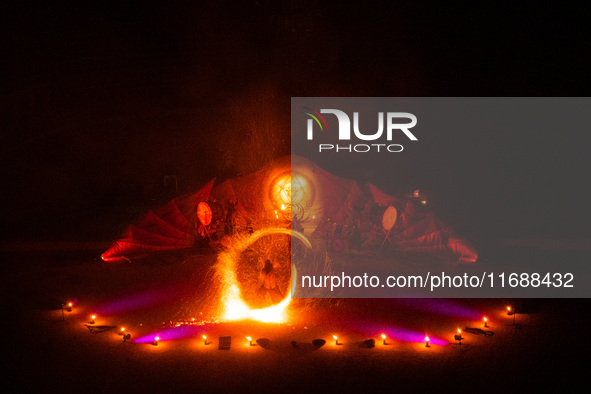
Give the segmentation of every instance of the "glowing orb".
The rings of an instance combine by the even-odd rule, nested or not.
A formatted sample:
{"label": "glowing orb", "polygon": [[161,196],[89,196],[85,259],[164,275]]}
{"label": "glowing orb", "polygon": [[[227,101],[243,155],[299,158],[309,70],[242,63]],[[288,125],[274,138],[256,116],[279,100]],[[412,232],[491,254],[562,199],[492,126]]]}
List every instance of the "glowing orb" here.
{"label": "glowing orb", "polygon": [[284,210],[290,206],[300,204],[310,207],[314,202],[316,193],[313,183],[304,175],[296,171],[287,171],[282,173],[272,180],[269,192],[269,196],[273,204],[277,207],[286,206],[280,210]]}
{"label": "glowing orb", "polygon": [[197,209],[197,216],[199,220],[199,222],[205,226],[207,226],[211,223],[213,215],[212,212],[211,208],[206,202],[202,202],[198,204]]}

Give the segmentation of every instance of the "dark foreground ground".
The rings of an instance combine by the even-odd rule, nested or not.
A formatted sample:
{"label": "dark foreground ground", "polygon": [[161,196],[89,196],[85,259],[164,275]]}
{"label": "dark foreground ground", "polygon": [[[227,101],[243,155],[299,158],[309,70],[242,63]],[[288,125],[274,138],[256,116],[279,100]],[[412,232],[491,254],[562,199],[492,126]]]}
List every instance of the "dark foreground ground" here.
{"label": "dark foreground ground", "polygon": [[[3,355],[6,388],[15,383],[19,392],[159,392],[217,391],[228,392],[300,392],[304,391],[357,392],[385,391],[390,392],[508,392],[537,390],[568,392],[581,380],[580,367],[588,365],[586,335],[590,302],[586,300],[515,300],[493,299],[397,300],[350,299],[307,306],[305,301],[293,301],[288,324],[266,324],[248,321],[219,323],[169,329],[169,322],[196,317],[200,319],[197,299],[207,299],[203,285],[215,256],[209,253],[113,265],[97,260],[95,251],[29,252],[3,252],[5,264],[1,279],[4,316]],[[456,345],[449,345],[457,328],[472,327],[483,328],[481,318],[489,316],[492,337],[465,333],[461,351]],[[86,326],[91,313],[99,313],[96,325],[116,327],[94,335]],[[247,345],[246,335],[271,339],[270,349]],[[232,349],[217,350],[218,336],[232,336]],[[517,328],[503,310],[510,303],[522,312],[516,316]],[[132,336],[131,343],[123,343],[116,331],[124,325]],[[61,302],[73,299],[76,307],[62,318]],[[157,334],[167,338],[156,347],[141,340]],[[316,351],[309,343],[317,338],[326,339],[326,345]],[[369,349],[362,346],[363,340],[376,338],[376,348]],[[426,349],[421,339],[427,333],[432,339],[432,346]],[[213,344],[204,347],[201,334],[207,334]],[[384,332],[388,334],[389,345],[384,346],[379,335]],[[338,334],[343,346],[334,345],[332,334]],[[291,341],[299,342],[298,349],[292,348]]]}

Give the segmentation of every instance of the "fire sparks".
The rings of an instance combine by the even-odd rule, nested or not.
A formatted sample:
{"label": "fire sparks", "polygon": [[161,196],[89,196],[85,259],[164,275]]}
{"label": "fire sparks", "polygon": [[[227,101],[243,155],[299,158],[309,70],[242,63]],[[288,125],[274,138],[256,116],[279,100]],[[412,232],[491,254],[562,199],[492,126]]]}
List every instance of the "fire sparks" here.
{"label": "fire sparks", "polygon": [[217,276],[221,282],[221,306],[222,310],[220,314],[225,320],[233,320],[250,319],[268,323],[278,323],[286,321],[286,309],[291,301],[291,290],[295,285],[296,276],[297,278],[295,267],[291,265],[291,276],[290,287],[287,289],[285,298],[277,304],[266,308],[258,309],[253,309],[248,306],[242,297],[239,283],[236,272],[237,264],[240,254],[257,240],[262,237],[275,234],[284,234],[295,237],[309,248],[312,248],[309,240],[299,232],[281,228],[270,228],[257,231],[247,238],[237,240],[219,255],[217,263],[215,267]]}

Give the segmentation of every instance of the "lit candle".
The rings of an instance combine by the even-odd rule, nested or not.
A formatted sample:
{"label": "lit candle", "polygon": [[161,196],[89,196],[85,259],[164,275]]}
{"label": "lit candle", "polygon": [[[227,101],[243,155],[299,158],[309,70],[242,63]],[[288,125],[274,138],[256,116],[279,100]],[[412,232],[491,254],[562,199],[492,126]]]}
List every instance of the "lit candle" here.
{"label": "lit candle", "polygon": [[383,334],[381,336],[383,340],[383,345],[387,345],[386,340],[386,336],[387,335]]}
{"label": "lit candle", "polygon": [[67,305],[67,311],[70,312],[72,311],[72,306],[73,306],[72,302],[69,302]]}
{"label": "lit candle", "polygon": [[91,316],[91,320],[90,324],[95,324],[95,320],[96,316],[94,315]]}
{"label": "lit candle", "polygon": [[247,336],[246,338],[249,342],[250,346],[253,346],[252,339],[252,338]]}
{"label": "lit candle", "polygon": [[333,335],[333,337],[335,341],[335,345],[340,345],[340,343],[338,341],[338,337],[335,335]]}
{"label": "lit candle", "polygon": [[157,336],[154,338],[154,346],[157,346],[158,344],[158,342],[160,338]]}
{"label": "lit candle", "polygon": [[484,317],[483,319],[484,323],[484,327],[488,327],[487,323],[488,321],[487,317]]}
{"label": "lit candle", "polygon": [[425,338],[425,343],[426,343],[425,347],[430,347],[429,342],[429,338],[427,335]]}
{"label": "lit candle", "polygon": [[204,341],[204,345],[208,345],[207,338],[207,336],[206,335],[202,335],[202,337]]}

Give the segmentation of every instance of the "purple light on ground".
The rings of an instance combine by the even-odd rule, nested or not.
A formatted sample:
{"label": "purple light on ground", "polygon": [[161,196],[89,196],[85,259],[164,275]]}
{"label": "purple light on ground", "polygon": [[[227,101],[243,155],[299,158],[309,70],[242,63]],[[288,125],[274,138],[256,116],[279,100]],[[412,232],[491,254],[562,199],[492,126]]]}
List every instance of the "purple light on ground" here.
{"label": "purple light on ground", "polygon": [[209,325],[181,325],[181,326],[169,328],[154,332],[150,334],[143,336],[139,338],[134,341],[136,343],[150,343],[154,342],[154,339],[157,335],[161,341],[178,340],[188,338],[201,338],[202,334],[207,332]]}
{"label": "purple light on ground", "polygon": [[396,299],[395,302],[404,306],[410,307],[416,310],[420,310],[442,315],[459,317],[472,320],[476,319],[477,320],[481,319],[482,313],[469,308],[447,300],[437,299]]}
{"label": "purple light on ground", "polygon": [[355,328],[354,330],[368,337],[376,337],[382,334],[386,334],[387,339],[396,340],[404,342],[417,343],[425,343],[425,336],[429,336],[431,345],[447,345],[448,341],[438,338],[427,333],[415,331],[401,327],[395,327],[385,322],[376,322],[366,318],[344,317],[340,317],[340,321],[342,326],[350,328]]}
{"label": "purple light on ground", "polygon": [[402,328],[394,327],[390,327],[382,331],[388,336],[386,337],[405,342],[425,343],[425,337],[429,336],[429,343],[432,345],[447,345],[448,341],[429,335],[410,330]]}
{"label": "purple light on ground", "polygon": [[104,315],[134,310],[165,302],[174,297],[175,293],[174,289],[149,290],[142,293],[128,296],[101,306],[97,309],[97,313]]}

